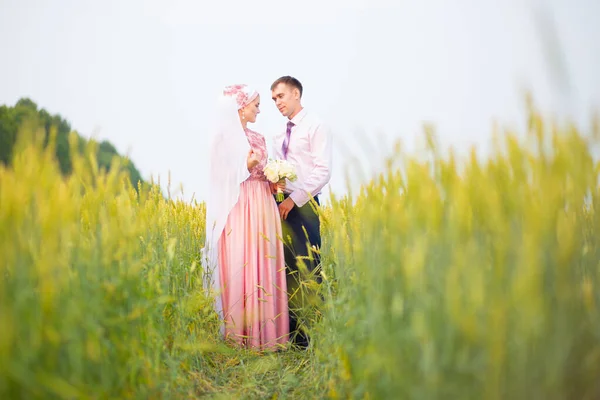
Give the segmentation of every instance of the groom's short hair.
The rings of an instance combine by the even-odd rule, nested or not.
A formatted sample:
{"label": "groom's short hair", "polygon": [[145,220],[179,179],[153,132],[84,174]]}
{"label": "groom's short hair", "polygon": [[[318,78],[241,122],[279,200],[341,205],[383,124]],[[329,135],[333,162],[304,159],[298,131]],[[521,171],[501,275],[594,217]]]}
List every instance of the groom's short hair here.
{"label": "groom's short hair", "polygon": [[283,76],[279,78],[271,85],[271,91],[275,89],[275,87],[281,83],[294,87],[298,89],[301,97],[303,92],[303,87],[299,80],[291,76]]}

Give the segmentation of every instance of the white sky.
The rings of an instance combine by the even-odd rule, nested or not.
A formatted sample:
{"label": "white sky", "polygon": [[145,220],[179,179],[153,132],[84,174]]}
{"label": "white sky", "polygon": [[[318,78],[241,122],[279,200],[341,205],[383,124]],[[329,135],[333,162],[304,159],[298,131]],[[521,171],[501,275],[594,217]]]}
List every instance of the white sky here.
{"label": "white sky", "polygon": [[[435,122],[442,144],[464,150],[472,142],[484,149],[490,137],[493,118],[508,124],[521,124],[524,111],[522,89],[529,88],[542,108],[572,115],[584,125],[600,102],[600,0],[553,0],[539,1],[499,0],[421,1],[335,0],[284,2],[272,0],[243,1],[73,0],[0,0],[0,104],[12,105],[21,97],[28,97],[52,113],[61,113],[81,134],[110,140],[120,152],[129,154],[145,178],[160,175],[164,187],[170,170],[175,193],[179,183],[183,183],[186,198],[202,198],[208,189],[204,174],[207,158],[205,133],[217,91],[225,84],[244,82],[256,87],[262,94],[262,112],[254,128],[269,138],[279,129],[285,129],[285,121],[270,100],[269,84],[279,76],[290,74],[300,79],[305,88],[304,105],[330,123],[335,133],[336,163],[331,190],[340,194],[346,189],[344,166],[358,164],[365,169],[376,168],[393,139],[400,137],[411,151],[424,121]],[[549,40],[562,54],[565,70],[561,76],[543,44],[533,7],[543,3],[553,19],[559,42]]]}

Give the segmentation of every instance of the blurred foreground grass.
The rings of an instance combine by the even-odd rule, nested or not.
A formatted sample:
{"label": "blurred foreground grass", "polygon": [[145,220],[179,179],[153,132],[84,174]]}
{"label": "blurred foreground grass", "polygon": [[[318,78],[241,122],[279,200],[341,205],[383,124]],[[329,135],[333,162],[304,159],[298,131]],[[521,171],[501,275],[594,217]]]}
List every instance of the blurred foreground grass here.
{"label": "blurred foreground grass", "polygon": [[588,135],[571,126],[559,127],[543,119],[534,107],[530,107],[527,133],[505,132],[497,136],[491,156],[480,162],[475,152],[462,163],[451,154],[443,157],[430,132],[425,135],[430,157],[411,157],[399,151],[390,158],[387,171],[367,185],[351,205],[346,199],[336,200],[326,218],[330,236],[324,250],[327,254],[324,270],[328,276],[323,316],[314,333],[316,340],[313,368],[331,397],[389,399],[600,399],[600,275],[600,197],[598,152],[600,135],[597,122]]}
{"label": "blurred foreground grass", "polygon": [[25,398],[159,398],[163,394],[173,395],[189,389],[187,375],[198,366],[199,358],[193,356],[215,345],[210,340],[215,334],[210,305],[202,291],[198,252],[199,239],[203,236],[203,208],[167,200],[155,189],[136,191],[127,180],[126,170],[114,165],[109,173],[97,170],[92,143],[85,156],[73,158],[73,174],[64,179],[53,156],[52,145],[42,151],[43,133],[28,125],[20,134],[11,169],[0,167],[0,353],[0,397],[4,399]]}
{"label": "blurred foreground grass", "polygon": [[440,155],[431,135],[428,161],[398,151],[390,158],[387,171],[367,185],[355,199],[334,199],[323,215],[324,230],[322,303],[307,314],[314,346],[307,351],[264,356],[225,347],[216,340],[218,330],[211,304],[203,290],[199,250],[204,234],[202,204],[186,204],[164,198],[157,189],[135,191],[124,172],[115,165],[109,174],[96,170],[91,147],[84,157],[75,158],[73,175],[63,178],[49,148],[43,152],[36,129],[24,129],[11,167],[0,170],[0,399],[60,398],[191,398],[195,397],[250,398],[506,399],[600,399],[600,324],[599,307],[600,233],[598,165],[591,154],[593,144],[598,144],[598,128],[588,136],[571,127],[561,129],[548,125],[532,108],[528,134],[518,139],[515,134],[499,135],[495,153],[484,163],[474,157],[463,161]]}

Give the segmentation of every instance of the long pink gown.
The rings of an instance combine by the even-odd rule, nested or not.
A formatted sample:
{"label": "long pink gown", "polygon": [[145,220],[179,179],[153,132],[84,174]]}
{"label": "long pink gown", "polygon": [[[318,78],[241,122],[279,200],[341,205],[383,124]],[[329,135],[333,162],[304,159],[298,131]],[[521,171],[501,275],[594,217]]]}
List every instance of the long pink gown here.
{"label": "long pink gown", "polygon": [[225,321],[225,336],[242,346],[262,350],[277,349],[289,340],[289,324],[286,276],[280,216],[268,182],[263,172],[267,159],[266,139],[259,133],[246,129],[246,134],[252,149],[260,156],[261,161],[251,172],[250,177],[242,183],[238,201],[230,213],[219,243],[219,253],[222,288],[223,313]]}

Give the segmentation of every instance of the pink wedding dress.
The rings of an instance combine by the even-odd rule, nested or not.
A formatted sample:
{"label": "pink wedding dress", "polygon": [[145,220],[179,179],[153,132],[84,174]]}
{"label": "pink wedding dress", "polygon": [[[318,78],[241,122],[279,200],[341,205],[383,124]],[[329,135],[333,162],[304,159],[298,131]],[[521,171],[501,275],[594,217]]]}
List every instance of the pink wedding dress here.
{"label": "pink wedding dress", "polygon": [[246,135],[252,148],[260,157],[261,161],[251,172],[250,177],[241,184],[239,199],[229,215],[219,243],[219,253],[222,289],[221,293],[225,323],[225,337],[233,340],[241,346],[263,350],[279,348],[289,340],[289,324],[286,276],[282,238],[282,230],[278,209],[263,170],[267,160],[267,151],[265,138],[258,133],[246,128]]}

